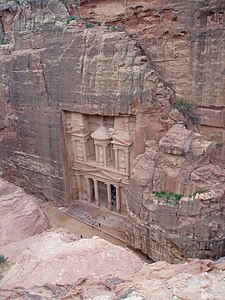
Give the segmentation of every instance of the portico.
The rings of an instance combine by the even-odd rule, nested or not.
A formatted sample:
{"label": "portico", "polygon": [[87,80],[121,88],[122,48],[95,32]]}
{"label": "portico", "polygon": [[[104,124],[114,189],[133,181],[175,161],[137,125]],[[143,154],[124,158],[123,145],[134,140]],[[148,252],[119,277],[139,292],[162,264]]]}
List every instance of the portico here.
{"label": "portico", "polygon": [[[103,181],[103,178],[99,179],[92,177],[94,176],[86,175],[76,174],[77,181],[79,193],[78,192],[78,197],[80,201],[84,200],[91,204],[101,207],[103,203],[104,202],[109,210],[118,212],[119,213],[121,209],[121,203],[120,190],[121,188],[118,183],[111,182],[107,181]],[[100,185],[105,185],[105,193],[100,191],[101,188]]]}

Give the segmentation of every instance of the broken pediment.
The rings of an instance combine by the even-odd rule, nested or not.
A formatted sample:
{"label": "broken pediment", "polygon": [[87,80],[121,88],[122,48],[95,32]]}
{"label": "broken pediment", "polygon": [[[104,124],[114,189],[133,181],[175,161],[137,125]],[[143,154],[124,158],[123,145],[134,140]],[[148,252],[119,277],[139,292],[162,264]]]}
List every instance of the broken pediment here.
{"label": "broken pediment", "polygon": [[132,142],[129,132],[123,131],[113,131],[115,132],[111,133],[111,136],[113,140],[112,143],[114,144],[118,144],[122,145],[129,146],[133,143]]}

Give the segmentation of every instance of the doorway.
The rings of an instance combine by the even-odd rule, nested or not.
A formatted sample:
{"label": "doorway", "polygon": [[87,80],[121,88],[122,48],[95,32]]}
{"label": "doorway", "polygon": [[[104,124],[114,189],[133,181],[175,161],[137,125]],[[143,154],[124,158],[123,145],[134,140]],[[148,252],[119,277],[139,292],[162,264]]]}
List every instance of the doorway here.
{"label": "doorway", "polygon": [[89,178],[90,190],[90,192],[91,202],[95,202],[95,193],[94,186],[94,182],[92,178]]}
{"label": "doorway", "polygon": [[116,190],[115,186],[111,184],[110,187],[111,185],[111,205],[113,206],[111,206],[113,211],[117,210],[116,209]]}
{"label": "doorway", "polygon": [[107,208],[108,205],[107,200],[107,186],[104,182],[100,181],[97,183],[99,183],[98,187],[99,191],[100,207],[105,208],[103,209]]}

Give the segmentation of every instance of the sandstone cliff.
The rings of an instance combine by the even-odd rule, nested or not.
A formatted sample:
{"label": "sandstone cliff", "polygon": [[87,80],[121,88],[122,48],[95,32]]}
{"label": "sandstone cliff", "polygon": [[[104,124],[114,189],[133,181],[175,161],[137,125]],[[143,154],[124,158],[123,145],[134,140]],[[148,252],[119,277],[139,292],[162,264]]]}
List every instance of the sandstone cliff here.
{"label": "sandstone cliff", "polygon": [[149,300],[161,299],[165,300],[178,298],[186,300],[214,299],[223,300],[225,295],[224,282],[224,259],[219,262],[192,260],[184,264],[170,266],[167,262],[159,262],[149,265],[145,263],[128,250],[111,244],[96,237],[81,240],[67,232],[61,230],[57,232],[49,232],[0,248],[9,258],[10,263],[15,263],[0,282],[0,299],[99,299],[141,299]]}
{"label": "sandstone cliff", "polygon": [[[0,66],[2,73],[0,80],[0,167],[2,176],[24,187],[27,191],[48,199],[55,199],[64,204],[71,203],[70,186],[75,183],[71,179],[69,155],[66,151],[65,132],[63,126],[63,111],[69,111],[110,116],[133,115],[137,121],[137,131],[135,145],[136,160],[130,182],[128,204],[127,242],[156,259],[175,261],[192,256],[216,258],[224,253],[224,162],[225,152],[224,71],[225,65],[224,0],[200,1],[160,0],[150,1],[84,1],[80,8],[83,19],[72,18],[77,12],[76,8],[67,1],[8,1],[0,0]],[[187,115],[171,110],[179,96],[192,105],[192,111]],[[158,191],[184,196],[177,206],[157,198]],[[151,140],[150,148],[144,150],[145,140]],[[175,127],[181,123],[184,127]]]}
{"label": "sandstone cliff", "polygon": [[95,19],[124,25],[128,33],[139,43],[153,65],[167,83],[175,90],[177,95],[196,103],[201,106],[205,106],[224,107],[224,84],[225,76],[224,72],[225,62],[224,55],[225,51],[224,40],[225,36],[224,31],[225,18],[224,14],[225,4],[222,0],[197,1],[176,0],[132,1],[134,0],[122,1],[110,1],[98,0],[96,1],[89,1],[90,5],[83,5],[81,12],[86,16]]}
{"label": "sandstone cliff", "polygon": [[3,6],[1,19],[4,32],[9,44],[1,45],[2,53],[0,59],[1,68],[3,75],[0,80],[1,106],[1,167],[4,176],[22,186],[32,186],[34,192],[49,199],[59,199],[62,203],[65,197],[64,188],[64,180],[68,171],[65,167],[64,143],[62,135],[61,110],[114,116],[121,114],[137,114],[152,108],[157,102],[159,106],[168,106],[173,93],[161,79],[158,73],[148,61],[139,44],[123,31],[109,31],[105,25],[93,28],[86,28],[85,23],[81,26],[67,26],[68,12],[61,1],[48,1],[44,4],[40,0],[21,7],[17,6],[8,8]]}
{"label": "sandstone cliff", "polygon": [[[48,228],[48,222],[39,209],[35,207],[31,196],[26,194],[19,188],[5,181],[1,180],[0,212],[5,212],[1,216],[4,220],[4,230],[8,229],[7,243],[3,237],[2,232],[0,238],[0,252],[9,258],[5,263],[0,262],[0,299],[79,299],[93,299],[97,300],[104,299],[141,299],[155,299],[182,299],[187,300],[214,299],[223,300],[225,296],[224,280],[225,276],[225,262],[223,257],[219,261],[201,260],[189,260],[184,264],[171,265],[163,261],[152,264],[146,264],[130,250],[111,244],[97,237],[90,239],[81,239],[63,229],[43,231]],[[15,228],[17,233],[15,236]]]}
{"label": "sandstone cliff", "polygon": [[185,259],[189,257],[208,258],[214,259],[224,255],[224,232],[225,228],[224,217],[224,203],[225,170],[223,165],[213,164],[211,160],[211,154],[216,147],[209,141],[203,139],[200,135],[188,130],[181,124],[176,124],[163,136],[159,143],[147,142],[145,153],[137,157],[131,176],[128,194],[128,200],[129,214],[127,226],[127,243],[136,248],[140,249],[154,260],[163,260],[174,262]]}
{"label": "sandstone cliff", "polygon": [[[1,106],[0,124],[1,130],[1,169],[5,177],[23,186],[31,184],[38,195],[58,199],[62,202],[65,195],[64,171],[63,150],[60,144],[62,140],[60,114],[61,109],[115,115],[128,113],[141,114],[157,106],[158,99],[173,100],[174,96],[168,86],[179,96],[203,107],[217,107],[217,109],[196,111],[195,122],[201,125],[198,129],[220,143],[224,140],[224,56],[224,1],[194,1],[191,5],[186,1],[154,1],[150,3],[142,1],[137,2],[129,0],[125,6],[123,1],[86,1],[81,7],[81,14],[93,22],[120,25],[126,32],[119,32],[103,26],[92,28],[77,25],[66,28],[71,13],[76,14],[74,6],[66,5],[69,1],[1,1],[0,12],[1,65],[2,75],[0,80]],[[208,114],[208,118],[201,117]]]}
{"label": "sandstone cliff", "polygon": [[14,242],[19,241],[23,239],[33,235],[38,234],[50,228],[50,225],[48,220],[44,213],[40,210],[33,200],[33,196],[27,195],[23,190],[8,182],[0,179],[0,246],[5,245]]}

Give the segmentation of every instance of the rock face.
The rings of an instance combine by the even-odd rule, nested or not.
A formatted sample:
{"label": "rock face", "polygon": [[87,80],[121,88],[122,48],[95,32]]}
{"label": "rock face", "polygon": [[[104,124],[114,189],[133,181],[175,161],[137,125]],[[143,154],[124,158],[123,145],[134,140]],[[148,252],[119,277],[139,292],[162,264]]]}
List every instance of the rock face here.
{"label": "rock face", "polygon": [[[214,262],[209,260],[190,260],[184,264],[171,265],[163,261],[152,264],[146,264],[130,250],[111,244],[97,237],[90,239],[81,239],[63,229],[43,231],[48,228],[47,223],[42,221],[41,231],[36,227],[41,225],[33,216],[42,214],[40,210],[34,209],[30,196],[26,195],[18,188],[6,182],[1,180],[1,218],[4,222],[5,228],[16,228],[17,236],[8,231],[8,241],[3,243],[1,238],[0,252],[9,258],[7,263],[1,263],[0,274],[0,299],[97,299],[134,299],[170,299],[181,298],[185,300],[191,299],[195,300],[204,299],[224,299],[225,291],[224,283],[225,271],[225,262],[224,258]],[[25,233],[23,223],[25,217],[30,232]],[[17,203],[17,218],[13,218],[15,207]],[[35,223],[31,224],[30,215]]]}
{"label": "rock face", "polygon": [[[18,7],[15,12],[2,8],[2,17],[5,35],[9,39],[9,44],[1,46],[0,66],[4,75],[0,80],[0,92],[2,96],[0,105],[2,130],[0,134],[1,150],[1,168],[5,178],[29,189],[32,184],[32,192],[50,199],[58,199],[61,203],[65,199],[65,182],[70,176],[66,167],[67,159],[63,137],[62,120],[64,111],[73,111],[85,114],[115,116],[127,114],[135,115],[159,105],[161,108],[168,105],[173,93],[162,81],[159,75],[150,63],[138,44],[123,31],[110,31],[104,26],[86,29],[85,25],[66,27],[68,12],[61,1],[47,1],[44,5],[41,0],[34,3],[28,2],[26,7]],[[70,198],[67,190],[66,197]],[[66,182],[67,187],[70,183]]]}
{"label": "rock face", "polygon": [[186,129],[183,125],[176,124],[162,137],[158,144],[148,143],[144,154],[137,157],[131,176],[128,194],[128,204],[127,243],[134,248],[140,249],[154,260],[163,260],[174,262],[190,257],[207,258],[215,259],[225,254],[224,235],[225,226],[224,215],[225,196],[224,195],[225,173],[223,166],[215,165],[210,161],[213,150],[212,142],[205,140],[198,134]]}
{"label": "rock face", "polygon": [[[12,1],[0,0],[0,66],[1,70],[0,87],[0,168],[2,176],[40,197],[57,200],[64,205],[76,201],[71,188],[79,185],[72,175],[74,164],[72,153],[68,150],[74,146],[71,139],[69,144],[64,116],[74,113],[91,116],[106,117],[130,116],[135,120],[135,142],[132,150],[136,159],[129,184],[127,242],[155,259],[175,261],[192,256],[215,258],[223,254],[224,206],[225,108],[224,95],[225,64],[224,21],[224,1],[219,0],[201,1],[168,0],[144,1],[105,1],[87,1],[80,7],[81,14],[89,20],[71,18],[71,13],[76,14],[76,7],[67,1],[56,0]],[[187,114],[174,105],[181,96],[186,103],[193,104],[192,111]],[[156,199],[163,192],[170,193],[168,201]],[[145,151],[144,145],[147,139],[149,149]]]}
{"label": "rock face", "polygon": [[224,259],[219,262],[192,260],[185,264],[171,266],[165,262],[160,262],[148,265],[141,260],[130,251],[111,244],[96,237],[81,240],[65,231],[46,232],[13,244],[1,247],[0,251],[4,252],[14,264],[9,271],[0,281],[0,288],[1,296],[5,299],[94,299],[164,299],[173,299],[177,298],[188,299],[224,299],[225,292],[224,283],[225,270]]}
{"label": "rock face", "polygon": [[49,222],[47,218],[41,210],[36,206],[32,200],[33,197],[26,194],[19,188],[12,184],[0,179],[0,246],[5,245],[14,242],[19,241],[25,238],[41,233],[49,228]]}
{"label": "rock face", "polygon": [[225,6],[225,2],[220,0],[198,1],[173,0],[137,1],[128,0],[126,5],[123,5],[123,1],[105,1],[97,0],[97,5],[83,5],[82,12],[85,16],[93,18],[97,20],[112,22],[119,25],[123,24],[134,39],[140,43],[142,49],[165,80],[176,92],[176,94],[201,106],[205,106],[224,107],[224,98],[225,88],[223,83],[225,79],[225,75],[224,71],[225,65],[224,52],[225,54],[224,31],[225,18],[224,14]]}

